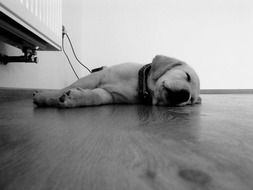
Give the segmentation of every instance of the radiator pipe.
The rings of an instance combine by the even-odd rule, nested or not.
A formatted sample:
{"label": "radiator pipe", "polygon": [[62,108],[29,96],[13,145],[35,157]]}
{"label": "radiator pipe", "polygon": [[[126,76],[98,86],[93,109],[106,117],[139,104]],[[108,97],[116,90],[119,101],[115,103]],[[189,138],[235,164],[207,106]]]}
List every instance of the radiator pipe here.
{"label": "radiator pipe", "polygon": [[5,65],[11,62],[18,62],[33,63],[37,63],[38,61],[37,54],[36,50],[33,50],[25,48],[23,50],[24,55],[22,56],[9,56],[5,55],[1,56],[1,62]]}

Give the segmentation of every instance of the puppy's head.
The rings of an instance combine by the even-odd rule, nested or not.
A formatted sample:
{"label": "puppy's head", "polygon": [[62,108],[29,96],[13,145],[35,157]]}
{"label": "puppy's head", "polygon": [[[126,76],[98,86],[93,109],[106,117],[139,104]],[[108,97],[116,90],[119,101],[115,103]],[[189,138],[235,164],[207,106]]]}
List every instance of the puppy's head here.
{"label": "puppy's head", "polygon": [[157,55],[153,60],[151,64],[150,82],[149,86],[153,94],[153,104],[157,105],[180,106],[191,104],[201,103],[201,99],[199,96],[200,88],[200,84],[199,79],[196,73],[190,66],[183,62],[179,60],[161,55]]}

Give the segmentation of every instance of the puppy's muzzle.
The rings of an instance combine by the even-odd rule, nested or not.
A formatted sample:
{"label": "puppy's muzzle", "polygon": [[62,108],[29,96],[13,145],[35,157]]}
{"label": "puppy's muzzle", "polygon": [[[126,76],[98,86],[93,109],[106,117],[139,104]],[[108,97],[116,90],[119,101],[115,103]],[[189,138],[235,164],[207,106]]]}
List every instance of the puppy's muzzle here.
{"label": "puppy's muzzle", "polygon": [[171,103],[170,104],[175,105],[182,104],[180,103],[187,102],[190,98],[190,93],[189,91],[184,89],[180,90],[176,90],[166,89],[166,96],[167,100]]}

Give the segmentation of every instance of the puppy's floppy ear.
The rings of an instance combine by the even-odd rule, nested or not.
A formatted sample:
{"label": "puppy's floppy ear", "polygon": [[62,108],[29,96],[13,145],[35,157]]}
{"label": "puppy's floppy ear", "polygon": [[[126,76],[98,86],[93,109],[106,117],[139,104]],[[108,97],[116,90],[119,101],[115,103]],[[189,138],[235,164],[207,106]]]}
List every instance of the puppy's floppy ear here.
{"label": "puppy's floppy ear", "polygon": [[181,61],[174,58],[171,58],[166,56],[160,55],[156,55],[153,59],[151,65],[151,71],[152,77],[155,81],[156,80],[161,76],[168,70],[176,66],[179,66],[185,64],[185,63]]}

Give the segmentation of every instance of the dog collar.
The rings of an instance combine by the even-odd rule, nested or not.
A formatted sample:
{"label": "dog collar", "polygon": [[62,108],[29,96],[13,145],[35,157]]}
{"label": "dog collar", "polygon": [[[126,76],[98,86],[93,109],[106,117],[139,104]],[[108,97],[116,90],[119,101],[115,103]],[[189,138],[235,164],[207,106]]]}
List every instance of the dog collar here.
{"label": "dog collar", "polygon": [[146,64],[139,70],[138,75],[138,96],[141,102],[147,104],[152,104],[152,97],[148,88],[147,81],[148,75],[150,71],[151,67],[151,64]]}

